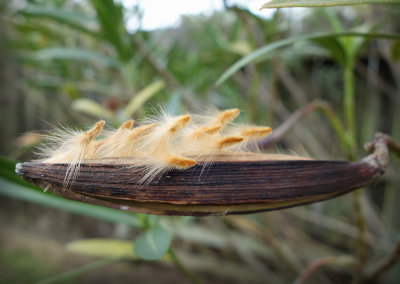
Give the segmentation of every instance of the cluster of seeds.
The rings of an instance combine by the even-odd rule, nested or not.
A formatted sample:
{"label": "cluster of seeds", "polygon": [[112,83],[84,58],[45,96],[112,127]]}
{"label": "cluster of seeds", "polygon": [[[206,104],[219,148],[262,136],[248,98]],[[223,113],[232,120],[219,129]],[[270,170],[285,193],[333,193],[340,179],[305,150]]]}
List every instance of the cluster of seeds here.
{"label": "cluster of seeds", "polygon": [[141,182],[148,182],[167,170],[174,169],[187,169],[201,162],[212,162],[215,155],[246,150],[246,145],[249,140],[265,136],[271,132],[271,127],[264,127],[235,124],[231,122],[241,113],[237,108],[223,111],[210,111],[202,115],[183,115],[174,117],[162,112],[157,115],[146,120],[144,124],[133,128],[133,120],[126,121],[117,129],[103,131],[104,121],[99,121],[89,130],[84,132],[65,129],[57,131],[48,137],[47,142],[42,148],[43,163],[69,163],[65,183],[73,182],[79,171],[80,164],[84,161],[89,163],[104,158],[135,158],[132,166],[139,166],[143,171]]}

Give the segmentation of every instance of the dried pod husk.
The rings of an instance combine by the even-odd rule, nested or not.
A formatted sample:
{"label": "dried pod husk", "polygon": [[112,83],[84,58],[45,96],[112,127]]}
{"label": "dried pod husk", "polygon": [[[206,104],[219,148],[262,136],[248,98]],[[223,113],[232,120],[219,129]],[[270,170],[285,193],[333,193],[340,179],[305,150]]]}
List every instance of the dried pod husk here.
{"label": "dried pod husk", "polygon": [[291,207],[329,199],[375,182],[384,171],[388,157],[386,143],[377,143],[373,154],[357,162],[312,160],[295,156],[248,153],[235,153],[219,154],[213,158],[212,163],[202,162],[186,170],[171,170],[147,184],[139,183],[141,168],[133,165],[140,164],[134,158],[104,159],[85,161],[81,164],[79,174],[67,188],[63,187],[64,178],[68,168],[68,163],[53,164],[25,162],[17,165],[16,171],[27,181],[53,192],[63,197],[79,201],[133,212],[153,214],[206,216],[210,215],[245,214]]}

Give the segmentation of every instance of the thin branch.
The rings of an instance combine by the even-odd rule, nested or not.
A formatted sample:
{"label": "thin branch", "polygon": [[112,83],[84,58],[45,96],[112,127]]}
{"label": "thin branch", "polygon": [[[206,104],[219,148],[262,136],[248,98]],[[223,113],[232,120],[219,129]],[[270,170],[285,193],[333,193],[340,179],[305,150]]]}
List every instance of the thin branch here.
{"label": "thin branch", "polygon": [[255,222],[247,218],[236,216],[234,218],[226,216],[225,219],[231,225],[237,228],[241,229],[245,232],[251,232],[260,239],[266,242],[270,248],[274,251],[275,255],[278,257],[280,262],[284,263],[287,268],[288,272],[292,272],[296,274],[299,272],[300,268],[296,265],[296,261],[294,261],[295,255],[290,255],[284,250],[282,245],[267,229],[260,226]]}
{"label": "thin branch", "polygon": [[123,258],[124,257],[120,256],[118,257],[114,257],[101,259],[84,265],[66,272],[53,276],[47,278],[39,281],[38,280],[37,284],[47,284],[64,282],[65,281],[74,279],[76,277],[81,275],[92,271],[101,267],[123,259]]}
{"label": "thin branch", "polygon": [[336,116],[330,107],[326,102],[317,100],[306,105],[295,112],[285,121],[278,127],[268,136],[260,140],[256,143],[256,147],[262,149],[267,148],[273,145],[277,142],[281,140],[284,135],[292,128],[305,116],[316,109],[320,109],[323,110],[324,115],[328,118],[331,124],[341,141],[345,141],[345,136],[343,127],[340,121]]}
{"label": "thin branch", "polygon": [[374,151],[377,143],[382,143],[386,144],[390,151],[392,152],[399,157],[400,157],[400,144],[396,143],[390,136],[382,133],[377,133],[375,136],[375,140],[372,142],[368,143],[364,146],[367,151]]}
{"label": "thin branch", "polygon": [[357,246],[358,262],[355,268],[355,279],[362,278],[362,270],[365,265],[367,261],[367,254],[366,231],[366,221],[362,210],[361,199],[361,192],[362,191],[358,190],[353,192],[353,207],[354,207],[356,227],[358,228],[357,233]]}
{"label": "thin branch", "polygon": [[278,127],[268,136],[263,139],[259,140],[257,143],[257,147],[261,148],[267,148],[271,146],[282,139],[283,136],[292,128],[296,125],[296,123],[306,115],[317,108],[319,106],[320,102],[316,101],[311,103],[310,103],[293,113],[289,118]]}
{"label": "thin branch", "polygon": [[355,264],[355,260],[350,256],[329,256],[327,257],[323,257],[311,262],[302,273],[294,282],[294,284],[300,284],[305,282],[313,274],[320,268],[326,266],[334,266],[332,265],[344,267],[352,266]]}
{"label": "thin branch", "polygon": [[172,261],[176,266],[192,283],[196,284],[200,284],[202,283],[198,277],[189,270],[188,270],[175,253],[171,247],[170,247],[168,251],[168,255]]}
{"label": "thin branch", "polygon": [[383,261],[379,263],[368,272],[364,278],[364,280],[368,281],[372,281],[376,279],[377,279],[391,268],[400,260],[400,239],[399,239],[390,255],[386,257]]}

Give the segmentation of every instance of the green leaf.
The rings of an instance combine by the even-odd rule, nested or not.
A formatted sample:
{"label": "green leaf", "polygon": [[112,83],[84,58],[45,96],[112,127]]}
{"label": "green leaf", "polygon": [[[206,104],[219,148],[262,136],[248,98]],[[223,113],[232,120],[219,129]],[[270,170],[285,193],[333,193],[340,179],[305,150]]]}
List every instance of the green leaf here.
{"label": "green leaf", "polygon": [[326,49],[334,59],[336,59],[338,63],[344,66],[347,56],[346,51],[342,43],[336,38],[320,38],[311,40],[313,42]]}
{"label": "green leaf", "polygon": [[243,56],[244,56],[252,52],[253,49],[249,42],[243,40],[239,40],[230,44],[226,47],[227,51]]}
{"label": "green leaf", "polygon": [[178,115],[182,101],[182,96],[180,91],[178,90],[177,90],[173,92],[167,102],[166,105],[165,109],[166,113],[173,115],[173,116]]}
{"label": "green leaf", "polygon": [[141,223],[135,214],[104,207],[88,204],[61,198],[50,193],[45,192],[41,189],[37,187],[34,189],[26,187],[14,182],[9,181],[1,176],[0,178],[0,194],[13,198],[31,202],[54,208],[92,217],[116,223],[120,223],[135,227],[140,227]]}
{"label": "green leaf", "polygon": [[23,180],[15,171],[15,167],[18,162],[2,157],[0,157],[0,177],[1,177],[16,184],[23,185],[21,186],[37,189],[37,187]]}
{"label": "green leaf", "polygon": [[96,30],[98,29],[95,17],[91,17],[86,14],[74,11],[67,10],[53,7],[33,5],[29,5],[23,9],[18,11],[19,14],[30,17],[36,17],[42,19],[50,19],[61,24],[64,24],[77,30],[82,31],[91,35],[97,36]]}
{"label": "green leaf", "polygon": [[66,246],[68,251],[81,254],[82,255],[94,257],[125,257],[134,258],[133,249],[132,251],[133,245],[131,241],[127,241],[112,239],[87,239],[83,240],[80,240],[69,243]]}
{"label": "green leaf", "polygon": [[103,36],[108,42],[112,44],[119,56],[119,59],[124,62],[128,62],[131,58],[133,54],[133,49],[127,31],[126,31],[123,19],[123,9],[122,5],[112,0],[91,0],[92,5],[96,10],[97,15],[97,19],[101,27]]}
{"label": "green leaf", "polygon": [[320,33],[310,34],[289,38],[271,43],[262,47],[258,49],[246,56],[242,58],[235,63],[222,74],[215,83],[217,87],[220,85],[237,71],[249,63],[258,59],[279,48],[287,46],[298,42],[307,41],[313,41],[317,40],[333,38],[342,37],[356,37],[377,38],[396,39],[400,39],[400,35],[398,34],[369,33],[345,32],[347,33]]}
{"label": "green leaf", "polygon": [[161,80],[154,82],[149,85],[136,94],[125,108],[124,112],[127,117],[132,117],[132,116],[138,109],[142,107],[144,103],[148,100],[154,95],[165,87],[165,83]]}
{"label": "green leaf", "polygon": [[78,99],[74,100],[72,104],[72,108],[77,111],[99,118],[107,120],[112,122],[113,124],[118,125],[119,123],[113,113],[109,110],[108,110],[96,102],[90,99]]}
{"label": "green leaf", "polygon": [[276,8],[299,7],[316,7],[337,6],[349,5],[370,4],[400,4],[400,0],[271,0],[263,5],[260,9],[271,8]]}
{"label": "green leaf", "polygon": [[392,44],[391,49],[391,55],[393,60],[395,61],[399,61],[400,59],[400,41],[396,41]]}
{"label": "green leaf", "polygon": [[160,226],[155,226],[155,227],[139,235],[134,242],[134,252],[137,257],[147,260],[157,260],[163,257],[167,251],[170,245],[172,236],[169,232]]}
{"label": "green leaf", "polygon": [[118,65],[117,61],[113,60],[106,56],[102,54],[95,52],[91,50],[80,48],[54,47],[51,47],[53,48],[49,48],[41,49],[33,54],[33,58],[37,60],[68,60],[66,61],[75,60],[85,62],[94,63],[102,65],[108,67],[115,67]]}
{"label": "green leaf", "polygon": [[107,258],[103,259],[97,260],[96,261],[83,265],[81,265],[76,268],[66,272],[52,276],[49,277],[41,280],[37,282],[34,283],[39,284],[44,284],[67,283],[74,283],[73,279],[83,274],[90,272],[117,261],[121,259],[119,258]]}

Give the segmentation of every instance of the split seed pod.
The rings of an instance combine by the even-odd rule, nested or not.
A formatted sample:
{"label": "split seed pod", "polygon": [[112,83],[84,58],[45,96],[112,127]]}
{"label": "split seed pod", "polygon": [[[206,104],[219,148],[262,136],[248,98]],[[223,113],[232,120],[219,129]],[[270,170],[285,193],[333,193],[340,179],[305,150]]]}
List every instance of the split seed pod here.
{"label": "split seed pod", "polygon": [[[61,142],[58,149],[52,149],[51,156],[41,162],[26,162],[17,165],[16,171],[26,180],[66,198],[133,212],[170,215],[209,215],[244,214],[291,207],[329,199],[375,182],[385,169],[388,160],[387,147],[383,140],[377,139],[370,148],[374,153],[358,162],[332,161],[321,161],[288,155],[266,154],[248,152],[244,143],[252,139],[267,135],[272,131],[269,127],[231,125],[231,121],[239,114],[237,109],[217,113],[211,118],[190,121],[190,115],[175,117],[164,115],[151,120],[148,124],[131,129],[132,124],[109,133],[103,139],[94,140],[105,123],[99,121],[93,128],[86,132],[73,133],[72,146],[68,147]],[[91,157],[87,159],[84,155],[90,152]],[[62,156],[62,150],[69,154]],[[74,175],[71,180],[71,167]]]}

